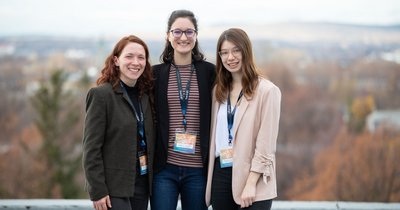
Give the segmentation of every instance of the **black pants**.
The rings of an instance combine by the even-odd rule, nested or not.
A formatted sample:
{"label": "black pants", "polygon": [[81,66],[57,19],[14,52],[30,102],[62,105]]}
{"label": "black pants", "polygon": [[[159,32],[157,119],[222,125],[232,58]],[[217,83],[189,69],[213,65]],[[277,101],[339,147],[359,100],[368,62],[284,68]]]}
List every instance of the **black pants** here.
{"label": "black pants", "polygon": [[[221,168],[219,158],[216,158],[214,168],[211,191],[211,203],[213,210],[236,210],[241,209],[240,205],[236,204],[233,198],[232,189],[232,167],[225,168]],[[253,210],[271,210],[272,200],[264,200],[255,202],[249,207],[242,209]]]}
{"label": "black pants", "polygon": [[148,175],[140,176],[139,174],[136,178],[135,185],[135,189],[134,196],[132,197],[121,198],[121,197],[110,197],[112,208],[108,208],[110,209],[115,210],[147,210],[148,208],[149,193],[148,186]]}

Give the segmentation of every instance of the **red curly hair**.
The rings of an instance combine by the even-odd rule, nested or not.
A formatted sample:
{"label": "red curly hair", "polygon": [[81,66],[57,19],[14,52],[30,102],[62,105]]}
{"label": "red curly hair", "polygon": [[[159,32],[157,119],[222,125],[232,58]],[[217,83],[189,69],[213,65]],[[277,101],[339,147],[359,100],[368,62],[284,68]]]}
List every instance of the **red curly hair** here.
{"label": "red curly hair", "polygon": [[143,74],[139,78],[136,83],[140,92],[139,91],[139,96],[141,96],[145,93],[150,95],[153,87],[153,75],[150,62],[149,61],[149,50],[147,46],[143,40],[138,37],[133,35],[128,35],[130,36],[123,37],[115,46],[111,54],[107,57],[105,61],[105,65],[101,72],[101,76],[96,81],[97,85],[105,83],[110,83],[114,89],[119,84],[120,78],[120,72],[119,67],[115,65],[114,56],[119,57],[126,45],[131,42],[136,43],[142,45],[145,51],[146,61],[146,65]]}

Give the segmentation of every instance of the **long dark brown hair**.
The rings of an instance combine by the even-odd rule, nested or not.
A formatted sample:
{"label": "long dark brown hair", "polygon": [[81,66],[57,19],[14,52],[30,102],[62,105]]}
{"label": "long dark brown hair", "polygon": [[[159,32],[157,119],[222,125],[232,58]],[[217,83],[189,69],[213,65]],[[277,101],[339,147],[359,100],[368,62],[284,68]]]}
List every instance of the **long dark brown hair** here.
{"label": "long dark brown hair", "polygon": [[[171,29],[171,27],[174,22],[179,18],[187,18],[192,22],[194,26],[196,31],[198,31],[198,27],[197,20],[193,12],[192,12],[188,10],[176,10],[171,13],[171,14],[168,20],[167,31],[168,34]],[[163,63],[172,63],[174,54],[174,50],[167,37],[164,49],[160,57],[160,62]],[[201,53],[197,38],[196,36],[196,42],[194,47],[192,51],[192,59],[196,61],[204,60],[204,56],[203,53]]]}
{"label": "long dark brown hair", "polygon": [[120,76],[120,71],[119,67],[115,65],[114,56],[119,57],[127,44],[131,42],[136,43],[142,45],[145,51],[146,61],[146,65],[143,73],[138,79],[136,83],[138,87],[139,91],[139,96],[143,96],[143,93],[149,94],[152,92],[153,84],[153,74],[151,69],[151,65],[149,59],[149,51],[147,46],[143,40],[138,37],[133,35],[128,35],[130,36],[123,37],[115,46],[111,54],[107,57],[105,61],[105,65],[101,72],[101,76],[96,81],[97,85],[105,83],[110,83],[113,87],[114,90],[118,84],[119,86]]}
{"label": "long dark brown hair", "polygon": [[256,67],[253,55],[251,42],[246,32],[241,29],[237,28],[230,28],[222,33],[219,38],[217,43],[216,66],[216,82],[215,80],[216,87],[215,91],[217,102],[222,103],[226,100],[232,85],[232,76],[230,72],[225,68],[220,57],[218,53],[221,49],[222,43],[226,41],[232,42],[241,51],[242,57],[242,65],[241,70],[243,74],[242,79],[242,87],[243,93],[247,99],[251,99],[256,88],[258,84],[258,79],[260,75]]}

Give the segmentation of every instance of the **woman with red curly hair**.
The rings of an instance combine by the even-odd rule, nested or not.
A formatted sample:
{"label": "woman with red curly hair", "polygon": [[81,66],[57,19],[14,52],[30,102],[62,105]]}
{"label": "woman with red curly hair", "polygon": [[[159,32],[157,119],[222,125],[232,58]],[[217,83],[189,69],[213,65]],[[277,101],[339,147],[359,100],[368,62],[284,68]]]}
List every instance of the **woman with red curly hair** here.
{"label": "woman with red curly hair", "polygon": [[152,102],[153,76],[149,59],[149,51],[145,42],[136,36],[130,35],[121,39],[115,46],[112,52],[105,61],[105,67],[101,70],[101,75],[97,80],[97,86],[89,90],[86,101],[86,113],[83,143],[83,164],[86,180],[86,188],[96,210],[117,209],[124,209],[147,210],[152,180],[152,165],[154,153],[154,128]]}

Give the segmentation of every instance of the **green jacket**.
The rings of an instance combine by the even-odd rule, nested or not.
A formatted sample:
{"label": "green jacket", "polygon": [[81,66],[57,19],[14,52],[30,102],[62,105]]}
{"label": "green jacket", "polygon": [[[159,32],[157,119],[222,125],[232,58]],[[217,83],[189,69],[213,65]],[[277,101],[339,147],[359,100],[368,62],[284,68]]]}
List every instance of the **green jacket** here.
{"label": "green jacket", "polygon": [[[86,189],[89,193],[91,200],[98,200],[107,195],[118,197],[133,197],[135,188],[135,179],[137,175],[137,123],[134,112],[127,100],[129,96],[125,95],[119,85],[114,91],[110,83],[106,83],[89,90],[86,100],[86,112],[84,133],[83,140],[83,164],[86,180]],[[149,188],[151,194],[151,185],[153,173],[153,166],[155,131],[153,122],[151,106],[148,95],[143,95],[140,100],[143,109],[145,124],[145,133],[147,144]]]}

